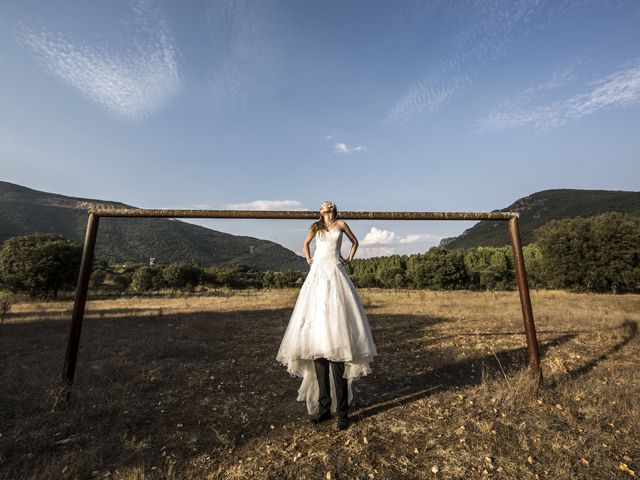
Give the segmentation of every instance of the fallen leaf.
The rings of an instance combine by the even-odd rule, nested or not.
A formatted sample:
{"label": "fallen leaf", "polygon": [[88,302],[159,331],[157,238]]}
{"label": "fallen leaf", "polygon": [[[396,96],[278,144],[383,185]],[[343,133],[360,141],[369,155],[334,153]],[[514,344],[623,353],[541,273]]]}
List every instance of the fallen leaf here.
{"label": "fallen leaf", "polygon": [[627,464],[621,462],[618,468],[620,471],[628,473],[630,476],[635,477],[636,477],[635,471],[629,468]]}

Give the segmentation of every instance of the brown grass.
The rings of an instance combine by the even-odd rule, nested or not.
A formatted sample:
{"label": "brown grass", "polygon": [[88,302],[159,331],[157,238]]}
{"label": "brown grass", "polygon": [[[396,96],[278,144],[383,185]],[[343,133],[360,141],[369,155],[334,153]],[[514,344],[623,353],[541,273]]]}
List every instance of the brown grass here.
{"label": "brown grass", "polygon": [[207,297],[125,299],[88,301],[72,404],[61,403],[59,383],[72,304],[68,302],[16,303],[0,331],[1,386],[0,409],[0,478],[109,478],[113,479],[188,478],[270,479],[383,478],[582,478],[586,479],[633,478],[640,468],[639,347],[640,295],[571,294],[559,291],[531,291],[543,361],[545,388],[537,391],[525,367],[526,351],[517,292],[455,292],[360,290],[380,354],[372,365],[374,373],[353,383],[356,402],[349,430],[337,432],[332,421],[316,427],[308,423],[304,403],[294,401],[300,380],[292,378],[274,359],[298,293],[294,289]]}

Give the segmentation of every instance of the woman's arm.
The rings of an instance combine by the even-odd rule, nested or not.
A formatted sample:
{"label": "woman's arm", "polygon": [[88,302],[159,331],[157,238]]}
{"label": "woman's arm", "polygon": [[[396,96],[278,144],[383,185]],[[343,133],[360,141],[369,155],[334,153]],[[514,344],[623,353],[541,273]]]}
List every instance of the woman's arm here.
{"label": "woman's arm", "polygon": [[352,245],[347,259],[342,263],[350,263],[353,259],[357,250],[359,244],[357,239],[345,221],[341,221],[341,225],[342,229],[346,234],[352,243]]}
{"label": "woman's arm", "polygon": [[309,245],[312,240],[314,236],[314,235],[311,228],[310,228],[306,237],[304,241],[304,246],[303,248],[305,256],[309,265],[311,265],[313,261],[313,258],[311,257]]}

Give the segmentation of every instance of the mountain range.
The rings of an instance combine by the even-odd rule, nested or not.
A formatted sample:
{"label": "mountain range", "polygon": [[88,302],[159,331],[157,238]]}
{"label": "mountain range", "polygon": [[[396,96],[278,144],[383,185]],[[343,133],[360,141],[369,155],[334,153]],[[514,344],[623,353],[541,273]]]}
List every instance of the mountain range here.
{"label": "mountain range", "polygon": [[[101,218],[96,243],[96,258],[113,263],[125,262],[148,263],[151,256],[158,265],[179,261],[193,262],[201,266],[246,265],[259,271],[292,269],[302,271],[309,269],[305,259],[294,252],[274,242],[247,236],[239,236],[217,231],[175,219],[153,218]],[[92,207],[135,208],[118,202],[73,197],[35,190],[12,183],[0,181],[0,243],[11,237],[37,232],[56,233],[82,244],[87,223],[87,208]]]}
{"label": "mountain range", "polygon": [[[607,190],[565,189],[551,189],[541,191],[519,199],[507,207],[496,211],[512,211],[520,213],[518,225],[523,246],[535,241],[535,229],[554,219],[573,218],[580,216],[591,216],[613,211],[640,216],[640,192]],[[483,220],[466,230],[459,236],[441,239],[440,246],[449,249],[466,248],[478,246],[502,246],[510,244],[506,222]]]}
{"label": "mountain range", "polygon": [[[147,263],[152,256],[160,264],[182,261],[195,263],[202,266],[245,265],[260,271],[292,269],[307,272],[308,265],[304,257],[272,241],[221,232],[175,219],[151,218],[101,218],[96,246],[96,258],[113,263],[130,262]],[[118,202],[74,197],[40,191],[0,180],[0,243],[11,237],[37,232],[57,233],[82,244],[89,207],[136,208]],[[531,194],[498,211],[519,211],[519,228],[523,246],[535,241],[535,229],[554,219],[571,218],[596,215],[604,212],[615,211],[640,216],[640,192],[604,190],[550,189]],[[510,244],[506,221],[481,221],[459,235],[442,239],[439,245],[447,249],[466,248],[478,246],[501,246]]]}

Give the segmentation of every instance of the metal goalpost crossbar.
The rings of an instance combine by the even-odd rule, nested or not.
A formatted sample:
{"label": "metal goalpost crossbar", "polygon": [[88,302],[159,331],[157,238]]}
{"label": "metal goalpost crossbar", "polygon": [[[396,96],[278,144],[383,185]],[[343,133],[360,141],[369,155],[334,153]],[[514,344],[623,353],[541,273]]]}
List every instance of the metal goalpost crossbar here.
{"label": "metal goalpost crossbar", "polygon": [[[100,217],[167,218],[215,218],[248,219],[317,219],[319,214],[315,211],[216,210],[194,210],[91,208],[87,212],[88,216],[80,268],[76,290],[62,376],[66,399],[69,400],[76,367],[82,327],[99,223]],[[366,220],[499,220],[507,222],[512,249],[529,357],[529,368],[540,386],[542,380],[539,351],[518,224],[519,212],[432,212],[350,211],[342,211],[339,216],[343,219]]]}

